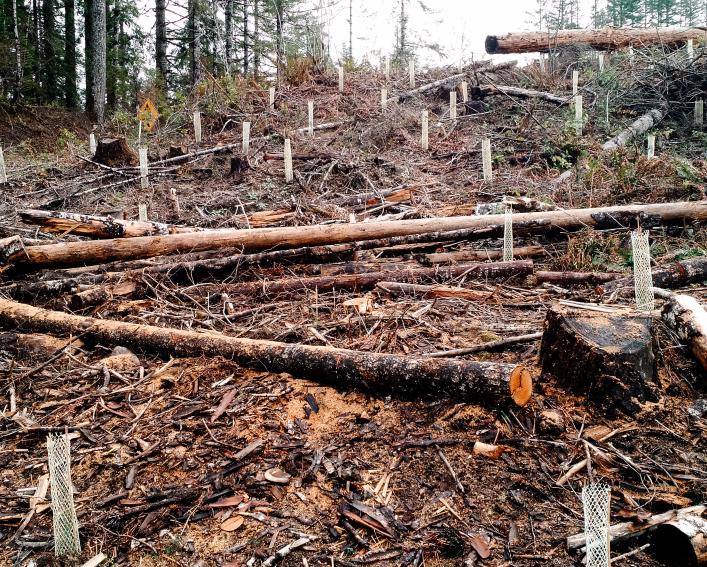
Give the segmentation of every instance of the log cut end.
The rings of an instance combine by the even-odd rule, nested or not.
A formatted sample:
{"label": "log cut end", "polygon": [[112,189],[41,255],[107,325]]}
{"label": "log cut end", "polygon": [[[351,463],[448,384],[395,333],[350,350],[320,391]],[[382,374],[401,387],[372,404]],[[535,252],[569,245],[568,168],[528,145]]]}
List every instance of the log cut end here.
{"label": "log cut end", "polygon": [[601,404],[610,414],[617,410],[632,412],[639,410],[641,402],[658,400],[655,357],[653,347],[653,323],[651,317],[622,312],[610,313],[576,310],[561,306],[555,306],[548,310],[540,354],[543,372],[552,375],[561,383],[578,394],[586,395],[590,401]]}
{"label": "log cut end", "polygon": [[495,54],[500,52],[498,50],[499,44],[497,36],[493,35],[488,35],[485,40],[485,46],[486,52],[490,54]]}
{"label": "log cut end", "polygon": [[530,400],[532,396],[533,387],[531,374],[528,369],[522,366],[517,366],[512,372],[509,383],[511,396],[514,402],[520,406],[525,406]]}

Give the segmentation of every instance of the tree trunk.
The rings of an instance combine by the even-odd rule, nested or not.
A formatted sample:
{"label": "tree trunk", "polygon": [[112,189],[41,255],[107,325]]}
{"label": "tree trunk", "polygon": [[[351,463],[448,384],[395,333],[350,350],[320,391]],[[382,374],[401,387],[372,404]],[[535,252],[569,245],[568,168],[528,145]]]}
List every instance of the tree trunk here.
{"label": "tree trunk", "polygon": [[85,41],[85,60],[84,64],[85,70],[85,109],[87,113],[93,114],[95,109],[93,92],[94,52],[93,27],[93,0],[84,0],[84,19]]}
{"label": "tree trunk", "polygon": [[275,9],[276,29],[276,56],[277,78],[277,84],[280,85],[282,80],[282,74],[284,70],[284,49],[283,26],[284,11],[283,8],[283,0],[274,0]]}
{"label": "tree trunk", "polygon": [[58,60],[56,50],[56,24],[55,17],[54,0],[42,0],[42,7],[43,35],[43,71],[44,79],[42,87],[45,101],[51,103],[55,102],[58,97],[57,74],[56,72]]}
{"label": "tree trunk", "polygon": [[707,313],[700,303],[692,296],[684,295],[672,295],[665,304],[662,311],[662,319],[688,346],[703,368],[707,370]]}
{"label": "tree trunk", "polygon": [[258,80],[260,71],[260,42],[259,38],[260,28],[260,0],[253,0],[254,25],[253,34],[253,53],[254,73],[254,77],[256,81]]}
{"label": "tree trunk", "polygon": [[249,67],[249,45],[248,22],[249,21],[248,14],[248,4],[247,0],[243,0],[242,11],[243,33],[243,75],[246,76],[248,75]]}
{"label": "tree trunk", "polygon": [[[83,242],[73,242],[26,247],[25,253],[15,258],[16,262],[32,269],[98,263],[218,249],[230,247],[241,247],[245,253],[277,247],[284,248],[353,242],[357,241],[465,229],[477,229],[476,238],[488,236],[488,231],[478,229],[497,229],[504,226],[505,215],[466,216],[390,221],[237,230],[229,229],[198,233]],[[642,205],[631,205],[597,208],[573,209],[513,214],[514,230],[546,233],[554,230],[575,230],[589,227],[597,229],[623,228],[640,225],[646,228],[668,223],[707,219],[707,201],[696,201]]]}
{"label": "tree trunk", "polygon": [[547,52],[563,47],[575,45],[587,45],[596,50],[613,50],[632,46],[660,45],[664,47],[682,47],[689,38],[699,42],[707,42],[707,33],[704,29],[696,28],[638,29],[618,29],[608,28],[600,30],[560,30],[547,33],[541,32],[513,33],[502,36],[487,36],[485,42],[486,52],[491,54],[510,53]]}
{"label": "tree trunk", "polygon": [[166,100],[168,92],[167,84],[168,80],[167,41],[166,8],[166,0],[155,0],[155,58],[157,85],[161,96]]}
{"label": "tree trunk", "polygon": [[[444,264],[469,261],[497,260],[502,258],[503,251],[499,249],[491,249],[487,250],[463,250],[454,252],[432,253],[418,256],[419,261],[424,264]],[[515,258],[528,258],[542,256],[546,254],[545,248],[541,246],[529,246],[525,247],[516,247],[512,250]]]}
{"label": "tree trunk", "polygon": [[462,264],[448,267],[416,268],[394,271],[381,271],[368,273],[343,274],[305,278],[295,278],[271,281],[261,281],[236,284],[228,287],[228,292],[249,296],[260,295],[265,296],[304,290],[315,290],[323,292],[335,289],[341,290],[368,289],[382,281],[415,282],[421,280],[446,280],[463,276],[468,279],[482,280],[529,276],[533,270],[533,261],[526,261]]}
{"label": "tree trunk", "polygon": [[106,0],[106,88],[106,92],[107,110],[112,111],[116,109],[117,101],[117,75],[119,63],[118,59],[119,49],[119,28],[120,12],[117,0],[112,0],[112,5]]}
{"label": "tree trunk", "polygon": [[623,313],[608,313],[555,306],[547,311],[540,354],[543,372],[552,375],[574,393],[588,396],[589,400],[602,406],[607,412],[613,413],[616,408],[630,413],[639,409],[642,402],[657,399],[657,388],[652,319],[646,315],[627,315]]}
{"label": "tree trunk", "polygon": [[602,145],[602,151],[612,151],[624,146],[632,139],[643,134],[663,119],[668,110],[666,106],[660,108],[651,110],[636,120],[627,128],[606,142]]}
{"label": "tree trunk", "polygon": [[[698,258],[690,260],[681,260],[669,267],[652,271],[652,276],[653,286],[658,288],[673,289],[683,287],[687,285],[707,281],[707,258]],[[613,281],[604,283],[598,288],[597,292],[604,295],[609,295],[622,288],[629,288],[633,290],[635,285],[633,276],[617,279]]]}
{"label": "tree trunk", "polygon": [[[571,99],[570,97],[562,97],[551,93],[540,91],[510,86],[490,84],[485,84],[477,87],[479,92],[484,96],[501,95],[505,95],[513,97],[535,99],[542,100],[559,105],[565,105],[569,103]],[[473,94],[475,89],[473,87],[470,94]]]}
{"label": "tree trunk", "polygon": [[68,108],[77,108],[79,102],[77,86],[76,53],[75,7],[75,0],[64,0],[65,20],[65,32],[64,36],[65,42],[64,65],[65,85],[65,103]]}
{"label": "tree trunk", "polygon": [[187,23],[188,27],[189,45],[190,81],[192,86],[197,85],[201,79],[201,44],[200,21],[200,15],[197,4],[197,0],[188,0],[188,18]]}
{"label": "tree trunk", "polygon": [[389,393],[406,396],[449,397],[458,401],[497,404],[512,401],[524,406],[532,395],[532,382],[529,372],[523,367],[509,364],[438,359],[419,359],[403,356],[231,337],[216,333],[204,333],[77,316],[43,309],[0,298],[0,325],[6,329],[42,332],[58,336],[81,335],[82,341],[97,341],[105,346],[124,345],[169,356],[222,356],[242,366],[260,371],[279,372],[340,387],[360,387],[378,395]]}
{"label": "tree trunk", "polygon": [[19,34],[18,19],[17,0],[12,0],[13,33],[15,53],[15,73],[12,100],[15,105],[19,101],[21,92],[23,74],[20,37]]}
{"label": "tree trunk", "polygon": [[93,63],[92,67],[93,71],[92,78],[93,106],[92,111],[99,125],[103,124],[105,119],[106,97],[106,6],[106,0],[91,0],[92,4],[92,47]]}
{"label": "tree trunk", "polygon": [[226,73],[230,75],[232,68],[233,46],[233,4],[234,0],[225,0],[224,14],[225,40]]}

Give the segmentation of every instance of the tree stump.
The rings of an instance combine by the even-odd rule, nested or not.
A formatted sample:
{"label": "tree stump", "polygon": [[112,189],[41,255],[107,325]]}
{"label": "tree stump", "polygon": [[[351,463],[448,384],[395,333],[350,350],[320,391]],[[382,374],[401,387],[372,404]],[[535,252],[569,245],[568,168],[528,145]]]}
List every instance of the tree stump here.
{"label": "tree stump", "polygon": [[93,160],[97,162],[111,167],[131,165],[137,165],[139,161],[137,154],[129,147],[124,137],[119,138],[105,138],[99,140]]}
{"label": "tree stump", "polygon": [[653,323],[649,316],[622,312],[608,313],[574,309],[562,306],[553,306],[547,313],[540,353],[543,373],[551,374],[562,384],[575,393],[586,395],[589,400],[599,404],[611,415],[618,409],[627,412],[639,410],[641,402],[658,400],[658,392],[654,346]]}

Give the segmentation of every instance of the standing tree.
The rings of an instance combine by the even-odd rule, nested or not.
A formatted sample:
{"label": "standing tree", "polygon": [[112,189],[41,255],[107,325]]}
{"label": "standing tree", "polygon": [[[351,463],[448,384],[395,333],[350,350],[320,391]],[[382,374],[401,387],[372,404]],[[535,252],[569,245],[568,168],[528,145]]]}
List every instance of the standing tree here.
{"label": "standing tree", "polygon": [[168,83],[167,38],[166,11],[166,0],[155,0],[155,58],[156,84],[157,90],[162,98],[166,98],[168,90]]}
{"label": "standing tree", "polygon": [[65,103],[68,108],[76,108],[79,104],[77,85],[76,54],[75,6],[74,0],[64,0],[65,21],[64,46],[64,87]]}
{"label": "standing tree", "polygon": [[42,47],[43,53],[43,79],[42,83],[43,97],[46,102],[51,103],[55,102],[58,97],[57,70],[58,59],[57,54],[57,39],[54,0],[43,0],[42,5],[42,13],[43,35]]}
{"label": "standing tree", "polygon": [[92,112],[100,125],[104,123],[105,116],[106,92],[106,0],[92,0],[92,57],[93,61],[92,70],[92,81],[93,103]]}

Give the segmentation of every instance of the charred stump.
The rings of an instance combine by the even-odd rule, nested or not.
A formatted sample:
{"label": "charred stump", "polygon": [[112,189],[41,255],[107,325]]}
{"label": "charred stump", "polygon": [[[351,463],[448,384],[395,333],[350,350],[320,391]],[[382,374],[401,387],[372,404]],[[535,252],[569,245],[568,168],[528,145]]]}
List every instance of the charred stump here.
{"label": "charred stump", "polygon": [[562,306],[555,306],[548,310],[544,326],[544,332],[540,354],[543,372],[552,375],[562,384],[575,393],[587,396],[590,401],[601,404],[611,415],[617,409],[627,412],[633,412],[640,408],[640,402],[657,400],[657,382],[652,319],[648,316],[631,314],[623,312],[609,313],[572,309]]}

